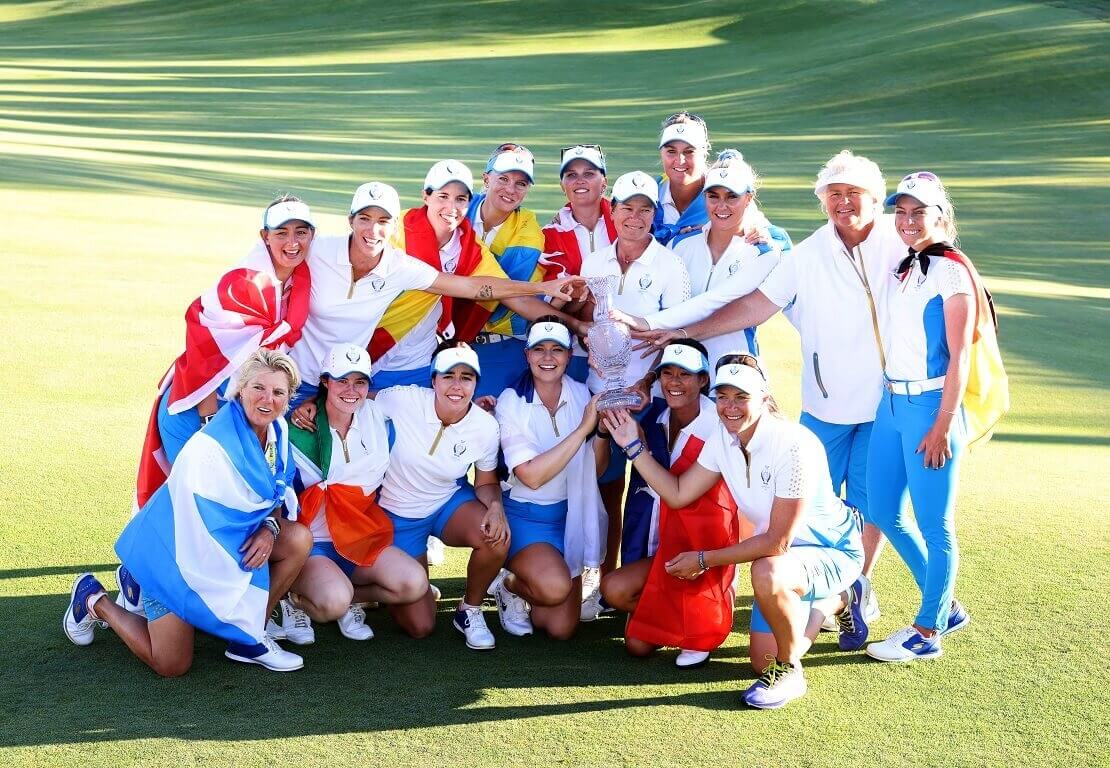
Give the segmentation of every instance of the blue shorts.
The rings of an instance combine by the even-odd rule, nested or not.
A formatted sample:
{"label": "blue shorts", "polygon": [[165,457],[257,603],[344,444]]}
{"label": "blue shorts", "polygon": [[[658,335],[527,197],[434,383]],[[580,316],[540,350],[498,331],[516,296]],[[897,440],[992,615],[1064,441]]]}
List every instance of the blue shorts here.
{"label": "blue shorts", "polygon": [[566,374],[572,379],[581,383],[585,383],[589,374],[588,358],[584,356],[572,355],[568,365]]}
{"label": "blue shorts", "polygon": [[[807,575],[808,590],[802,597],[802,609],[805,613],[799,618],[804,622],[813,602],[847,590],[861,576],[863,563],[863,549],[813,546],[790,546],[789,553],[801,564]],[[759,608],[757,601],[753,601],[750,632],[772,633],[771,628]]]}
{"label": "blue shorts", "polygon": [[150,623],[172,612],[162,602],[144,595],[141,598],[143,611],[146,617],[148,623]]}
{"label": "blue shorts", "polygon": [[392,522],[394,529],[393,545],[415,558],[419,558],[427,553],[427,539],[430,534],[440,537],[448,522],[460,506],[477,498],[472,487],[468,484],[460,486],[446,503],[433,513],[423,518],[411,518],[398,516],[388,510],[384,510]]}
{"label": "blue shorts", "polygon": [[510,499],[509,493],[503,493],[503,504],[511,535],[510,546],[508,556],[509,560],[526,547],[537,543],[548,543],[563,555],[567,510],[567,501],[545,504]]}
{"label": "blue shorts", "polygon": [[346,576],[350,578],[356,566],[356,564],[348,560],[338,553],[334,546],[333,542],[327,541],[314,541],[308,557],[319,556],[326,557],[337,565]]}
{"label": "blue shorts", "polygon": [[372,375],[371,388],[375,390],[379,390],[394,386],[418,385],[424,387],[431,387],[431,368],[430,364],[419,368],[406,370],[381,371]]}
{"label": "blue shorts", "polygon": [[476,343],[473,347],[477,355],[482,372],[475,393],[475,397],[490,395],[497,397],[507,388],[514,386],[528,367],[525,355],[525,341],[514,338],[490,343]]}

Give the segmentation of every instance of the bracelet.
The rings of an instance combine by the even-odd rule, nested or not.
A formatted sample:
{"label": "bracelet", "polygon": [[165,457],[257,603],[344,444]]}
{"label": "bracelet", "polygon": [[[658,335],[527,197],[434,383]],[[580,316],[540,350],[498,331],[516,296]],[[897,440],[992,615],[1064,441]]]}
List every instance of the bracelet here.
{"label": "bracelet", "polygon": [[277,521],[272,517],[266,517],[264,520],[262,525],[270,532],[276,542],[280,532],[280,527]]}
{"label": "bracelet", "polygon": [[641,441],[637,440],[634,444],[637,446],[634,452],[630,453],[626,450],[625,451],[626,456],[629,461],[633,461],[640,455],[645,451],[645,447]]}
{"label": "bracelet", "polygon": [[611,439],[611,434],[607,432],[601,433],[599,424],[594,427],[591,437],[595,438],[606,439]]}
{"label": "bracelet", "polygon": [[689,334],[686,330],[685,328],[679,328],[675,330],[682,332],[681,333],[683,334],[683,338],[686,339],[690,339]]}
{"label": "bracelet", "polygon": [[698,551],[698,565],[702,572],[708,570],[705,559],[705,551]]}
{"label": "bracelet", "polygon": [[638,438],[637,438],[621,448],[621,449],[627,455],[629,451],[634,449],[638,446],[642,446],[642,441]]}

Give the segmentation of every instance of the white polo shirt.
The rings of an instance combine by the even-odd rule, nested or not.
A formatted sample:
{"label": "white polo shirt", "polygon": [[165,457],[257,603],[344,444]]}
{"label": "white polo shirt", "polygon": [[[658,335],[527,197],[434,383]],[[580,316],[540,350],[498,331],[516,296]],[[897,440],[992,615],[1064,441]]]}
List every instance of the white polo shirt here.
{"label": "white polo shirt", "polygon": [[[714,266],[707,239],[708,231],[707,227],[702,233],[684,239],[674,247],[675,253],[683,260],[691,277],[693,298],[674,307],[650,315],[645,318],[651,328],[682,328],[702,320],[734,299],[748,294],[757,289],[779,261],[781,253],[776,242],[771,244],[771,250],[761,253],[757,246],[747,243],[742,237],[734,236],[731,243]],[[723,355],[735,352],[757,354],[755,346],[755,329],[745,329],[702,340],[708,351],[708,359],[712,369]]]}
{"label": "white polo shirt", "polygon": [[850,511],[832,490],[826,454],[818,438],[809,429],[766,412],[761,418],[747,448],[751,459],[749,464],[736,438],[728,434],[720,420],[697,460],[704,468],[722,475],[742,515],[753,524],[755,535],[767,532],[774,498],[806,500],[803,523],[798,527],[792,546],[836,546],[849,536],[855,524]]}
{"label": "white polo shirt", "polygon": [[884,334],[886,344],[887,374],[891,379],[899,381],[918,381],[946,375],[950,360],[943,303],[950,297],[959,294],[974,296],[974,287],[967,269],[952,259],[930,255],[928,271],[923,273],[919,262],[915,260],[905,279],[900,281],[896,275],[888,276],[895,284],[889,294],[888,321]]}
{"label": "white polo shirt", "polygon": [[[345,438],[341,438],[335,428],[329,429],[332,441],[330,462],[325,480],[329,484],[342,484],[362,487],[368,495],[376,491],[381,484],[388,461],[389,452],[388,437],[384,419],[373,401],[368,399],[355,415]],[[309,527],[315,541],[332,541],[325,515],[321,511],[313,519]]]}
{"label": "white polo shirt", "polygon": [[458,489],[457,480],[465,477],[472,463],[478,470],[496,470],[500,431],[496,419],[477,405],[472,405],[463,420],[445,427],[436,414],[434,404],[435,394],[433,389],[411,385],[387,388],[377,393],[375,402],[384,417],[393,423],[395,435],[388,468],[381,486],[380,505],[400,517],[422,519],[436,512]]}
{"label": "white polo shirt", "polygon": [[875,305],[881,335],[884,331],[888,299],[893,283],[889,277],[908,250],[894,229],[893,215],[878,216],[868,237],[850,253],[829,222],[785,254],[758,289],[772,302],[785,309],[784,313],[799,332],[803,358],[802,410],[825,422],[837,424],[858,424],[873,421],[882,392],[882,369],[871,310],[861,274],[866,277]]}
{"label": "white polo shirt", "polygon": [[612,242],[603,216],[599,216],[597,223],[592,230],[576,220],[569,206],[564,206],[555,215],[553,224],[561,231],[573,231],[579,246],[579,252],[584,257],[593,252],[608,247]]}
{"label": "white polo shirt", "polygon": [[[437,300],[431,311],[378,360],[373,363],[372,370],[376,373],[380,371],[408,371],[428,366],[438,342],[436,333],[443,309],[442,302]],[[461,254],[461,235],[457,228],[448,242],[439,252],[441,271],[450,274],[455,274]]]}
{"label": "white polo shirt", "polygon": [[670,188],[668,179],[665,175],[659,184],[659,203],[663,212],[663,222],[666,224],[676,224],[682,215],[675,204]]}
{"label": "white polo shirt", "polygon": [[312,283],[311,287],[309,313],[300,338],[289,353],[298,367],[303,381],[315,385],[318,381],[323,362],[335,344],[350,343],[365,348],[390,303],[408,289],[425,290],[432,284],[438,275],[436,270],[404,252],[387,245],[378,264],[366,275],[354,283],[349,251],[349,237],[324,235],[315,237],[310,250],[308,260]]}
{"label": "white polo shirt", "polygon": [[[522,399],[513,389],[506,389],[498,398],[497,420],[500,426],[500,439],[505,462],[510,471],[508,481],[510,497],[515,500],[543,504],[557,503],[568,499],[568,465],[538,489],[532,489],[522,483],[512,470],[556,446],[582,423],[583,410],[573,406],[572,401],[587,402],[589,398],[585,385],[563,376],[563,388],[555,414],[551,414],[537,395],[530,402],[524,401],[519,404],[522,408],[509,411],[501,407],[506,398]],[[568,398],[568,388],[580,390],[577,398]],[[527,416],[523,420],[515,417],[522,409]]]}
{"label": "white polo shirt", "polygon": [[[641,256],[629,264],[627,272],[622,273],[616,254],[616,243],[584,257],[581,275],[585,277],[605,275],[615,275],[620,279],[613,295],[613,307],[640,317],[677,305],[690,298],[690,280],[685,266],[676,254],[653,239]],[[642,358],[635,352],[625,374],[625,383],[630,386],[643,376],[653,361]],[[600,392],[605,384],[591,368],[587,383],[591,392]]]}

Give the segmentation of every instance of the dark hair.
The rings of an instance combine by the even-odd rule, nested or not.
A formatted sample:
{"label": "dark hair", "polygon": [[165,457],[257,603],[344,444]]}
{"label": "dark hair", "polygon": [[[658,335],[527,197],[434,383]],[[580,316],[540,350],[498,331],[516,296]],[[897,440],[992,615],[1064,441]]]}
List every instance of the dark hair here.
{"label": "dark hair", "polygon": [[[435,357],[442,351],[463,346],[469,346],[462,339],[453,338],[442,340],[437,346],[432,355],[430,362],[434,362]],[[430,383],[433,382],[437,372],[433,370],[430,376]],[[480,379],[480,374],[475,371],[475,380],[477,383]]]}
{"label": "dark hair", "polygon": [[[569,328],[562,317],[553,314],[549,314],[536,318],[528,323],[525,335],[527,336],[535,325],[543,323],[557,323],[566,327]],[[573,337],[573,330],[570,335]]]}
{"label": "dark hair", "polygon": [[303,200],[297,196],[289,193],[278,193],[278,196],[267,205],[265,210],[267,210],[277,204],[289,202],[303,202]]}
{"label": "dark hair", "polygon": [[[429,195],[435,192],[440,191],[426,186],[423,190],[424,193]],[[473,200],[473,191],[467,188],[468,199]],[[447,183],[458,183],[463,184],[464,188],[466,185],[462,182],[457,180],[453,180]]]}
{"label": "dark hair", "polygon": [[[675,339],[670,341],[667,346],[676,345],[686,346],[695,349],[700,353],[702,357],[708,360],[708,350],[700,341],[690,338],[684,338],[682,339]],[[709,384],[710,377],[706,371],[706,383],[701,387],[700,392],[702,395],[709,396],[710,391]]]}
{"label": "dark hair", "polygon": [[[511,382],[511,386],[528,389],[534,386],[534,379],[529,365],[525,365],[524,369],[520,376],[515,382]],[[526,336],[530,333],[532,328],[536,325],[542,323],[557,323],[566,326],[565,320],[557,315],[544,315],[530,322],[527,327]],[[571,331],[572,343],[574,334]]]}
{"label": "dark hair", "polygon": [[[722,366],[733,364],[740,364],[756,369],[766,382],[766,376],[761,367],[756,357],[745,353],[735,353],[722,356],[717,362],[715,366],[715,371],[719,371]],[[766,396],[767,409],[771,414],[780,415],[780,410],[775,400],[768,390]]]}

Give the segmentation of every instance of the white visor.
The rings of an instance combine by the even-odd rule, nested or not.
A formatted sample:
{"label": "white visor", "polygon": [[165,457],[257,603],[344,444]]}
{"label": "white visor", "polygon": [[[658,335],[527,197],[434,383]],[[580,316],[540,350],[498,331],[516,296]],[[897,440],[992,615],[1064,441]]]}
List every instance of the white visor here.
{"label": "white visor", "polygon": [[309,208],[305,203],[297,201],[288,201],[275,204],[266,209],[264,213],[263,229],[272,230],[282,226],[290,221],[297,220],[303,221],[314,229],[315,225]]}
{"label": "white visor", "polygon": [[758,397],[766,393],[766,382],[762,374],[753,367],[738,363],[730,363],[719,368],[716,373],[716,380],[712,388],[716,390],[725,386],[730,386],[738,388],[752,397]]}
{"label": "white visor", "polygon": [[507,173],[513,171],[517,171],[524,174],[530,183],[534,183],[534,158],[531,152],[524,148],[519,146],[515,149],[501,152],[492,158],[487,165],[486,172],[491,173]]}
{"label": "white visor", "polygon": [[708,146],[708,138],[704,124],[691,121],[676,123],[665,127],[660,136],[659,149],[672,141],[681,141],[701,150]]}
{"label": "white visor", "polygon": [[741,166],[723,167],[710,169],[706,175],[703,188],[707,190],[713,187],[723,187],[738,195],[742,195],[754,192],[754,178],[750,172]]}
{"label": "white visor", "polygon": [[445,374],[458,365],[464,365],[472,369],[476,374],[480,375],[480,367],[478,357],[475,351],[468,347],[453,347],[441,351],[434,358],[432,367],[434,372],[440,374]]}
{"label": "white visor", "polygon": [[622,203],[637,195],[645,196],[656,206],[659,202],[659,196],[658,183],[649,175],[641,171],[634,171],[622,175],[614,182],[612,197],[614,203]]}
{"label": "white visor", "polygon": [[473,193],[474,181],[472,173],[466,165],[456,160],[444,160],[434,164],[428,172],[424,182],[424,189],[429,189],[437,191],[447,184],[456,181],[461,183],[467,188],[468,192]]}
{"label": "white visor", "polygon": [[400,217],[401,208],[398,193],[392,186],[375,181],[360,185],[356,190],[353,196],[350,208],[350,215],[354,215],[371,206],[377,207],[385,211],[395,220]]}
{"label": "white visor", "polygon": [[599,148],[593,146],[577,145],[576,146],[565,149],[561,156],[559,174],[561,178],[567,167],[571,163],[576,160],[583,160],[589,163],[599,170],[603,175],[606,174],[606,166],[604,158]]}
{"label": "white visor", "polygon": [[338,379],[352,373],[358,373],[370,378],[371,374],[371,359],[366,349],[353,344],[340,344],[332,347],[322,369],[322,373],[333,379]]}
{"label": "white visor", "polygon": [[709,361],[696,349],[690,346],[681,344],[672,344],[665,347],[660,362],[655,368],[657,372],[667,365],[674,365],[692,373],[709,372]]}
{"label": "white visor", "polygon": [[819,197],[824,194],[828,186],[832,184],[845,184],[860,188],[865,190],[879,201],[883,200],[885,196],[885,183],[881,175],[857,165],[826,176],[819,176],[815,186],[815,195]]}
{"label": "white visor", "polygon": [[561,323],[553,322],[534,323],[528,334],[526,348],[530,349],[538,344],[549,341],[554,342],[569,350],[571,346],[571,336],[568,328]]}

